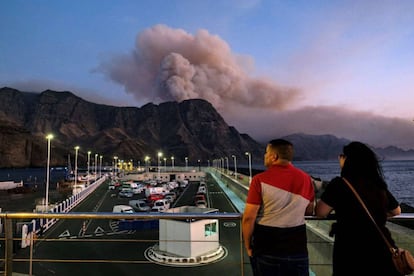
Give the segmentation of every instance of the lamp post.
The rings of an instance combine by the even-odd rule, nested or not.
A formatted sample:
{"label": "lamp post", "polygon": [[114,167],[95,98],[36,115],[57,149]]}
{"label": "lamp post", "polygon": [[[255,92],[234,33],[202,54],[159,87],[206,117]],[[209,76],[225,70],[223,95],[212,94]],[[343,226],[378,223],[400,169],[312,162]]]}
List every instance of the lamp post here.
{"label": "lamp post", "polygon": [[100,165],[99,176],[101,179],[102,175],[102,161],[103,157],[104,156],[100,155]]}
{"label": "lamp post", "polygon": [[171,157],[172,167],[172,171],[174,171],[174,156]]}
{"label": "lamp post", "polygon": [[237,159],[235,155],[232,155],[232,156],[234,160],[234,171],[235,179],[237,179],[237,164],[236,159]]}
{"label": "lamp post", "polygon": [[251,153],[249,152],[247,152],[244,154],[248,156],[249,166],[249,184],[251,183],[252,179],[252,170],[251,157]]}
{"label": "lamp post", "polygon": [[145,159],[146,172],[148,173],[149,171],[149,158],[150,160],[149,156],[146,156]]}
{"label": "lamp post", "polygon": [[228,174],[229,170],[229,162],[228,157],[225,157],[226,163],[226,174]]}
{"label": "lamp post", "polygon": [[117,174],[117,161],[118,157],[116,156],[114,156],[113,174],[114,180]]}
{"label": "lamp post", "polygon": [[75,148],[75,188],[77,184],[77,179],[78,165],[77,167],[78,152],[80,147],[79,146],[75,146],[74,150]]}
{"label": "lamp post", "polygon": [[164,161],[164,167],[165,173],[167,171],[166,162],[167,158],[164,157],[163,159]]}
{"label": "lamp post", "polygon": [[158,179],[160,179],[160,159],[162,156],[162,152],[158,152]]}
{"label": "lamp post", "polygon": [[50,168],[49,170],[50,164],[50,159],[51,143],[51,139],[53,139],[53,135],[52,134],[48,134],[46,137],[47,141],[47,169],[46,182],[46,186],[45,205],[45,209],[48,213],[49,208],[49,204],[48,200],[49,194],[48,196],[49,190],[49,184]]}
{"label": "lamp post", "polygon": [[89,186],[89,177],[90,163],[90,159],[91,151],[88,151],[87,154],[88,154],[87,169],[87,186]]}
{"label": "lamp post", "polygon": [[185,170],[188,171],[188,157],[185,157]]}
{"label": "lamp post", "polygon": [[95,161],[94,159],[95,163],[94,161],[95,171],[94,169],[95,177],[95,182],[97,178],[97,161],[98,155],[96,152],[95,157]]}

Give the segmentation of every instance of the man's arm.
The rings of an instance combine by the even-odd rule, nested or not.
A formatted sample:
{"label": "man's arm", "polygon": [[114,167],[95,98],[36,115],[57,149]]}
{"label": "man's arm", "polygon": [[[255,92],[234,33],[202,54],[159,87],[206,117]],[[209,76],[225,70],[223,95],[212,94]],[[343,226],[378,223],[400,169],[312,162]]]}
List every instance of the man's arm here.
{"label": "man's arm", "polygon": [[254,226],[258,211],[261,205],[257,205],[251,204],[246,203],[244,212],[242,220],[242,228],[244,243],[248,256],[252,256],[251,240],[254,228]]}

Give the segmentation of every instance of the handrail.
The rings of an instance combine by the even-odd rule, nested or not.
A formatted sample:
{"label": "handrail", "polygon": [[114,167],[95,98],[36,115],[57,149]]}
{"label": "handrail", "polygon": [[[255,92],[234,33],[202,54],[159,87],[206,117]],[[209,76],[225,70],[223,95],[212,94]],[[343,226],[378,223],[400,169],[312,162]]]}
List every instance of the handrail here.
{"label": "handrail", "polygon": [[146,213],[128,213],[96,212],[81,212],[59,213],[40,213],[18,212],[5,212],[0,214],[0,218],[7,219],[32,219],[36,218],[55,219],[240,219],[243,214],[237,213],[169,213],[150,212]]}

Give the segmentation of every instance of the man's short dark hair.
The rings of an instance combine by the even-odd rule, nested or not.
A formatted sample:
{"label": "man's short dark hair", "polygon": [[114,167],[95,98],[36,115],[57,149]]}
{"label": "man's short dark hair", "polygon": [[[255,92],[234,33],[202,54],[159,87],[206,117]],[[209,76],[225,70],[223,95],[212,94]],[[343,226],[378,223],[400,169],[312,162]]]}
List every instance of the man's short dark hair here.
{"label": "man's short dark hair", "polygon": [[273,150],[275,150],[276,151],[280,158],[285,159],[291,161],[293,160],[293,156],[294,152],[293,145],[292,143],[284,139],[274,139],[270,141],[269,144]]}

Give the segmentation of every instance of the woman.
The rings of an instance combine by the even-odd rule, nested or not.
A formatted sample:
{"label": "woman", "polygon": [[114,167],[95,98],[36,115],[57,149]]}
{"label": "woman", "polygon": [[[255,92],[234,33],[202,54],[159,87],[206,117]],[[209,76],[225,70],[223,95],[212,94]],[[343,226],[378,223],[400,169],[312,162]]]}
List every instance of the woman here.
{"label": "woman", "polygon": [[400,275],[396,270],[392,262],[391,254],[385,243],[360,203],[342,178],[347,179],[359,194],[376,222],[390,242],[394,245],[391,235],[385,225],[388,217],[401,214],[401,208],[393,195],[388,191],[381,167],[375,153],[365,144],[358,142],[353,142],[343,147],[343,154],[338,155],[341,172],[341,177],[336,177],[330,181],[317,204],[315,213],[319,217],[327,217],[334,209],[336,221],[332,230],[335,237],[333,252],[333,276],[344,275],[385,275],[389,276]]}

